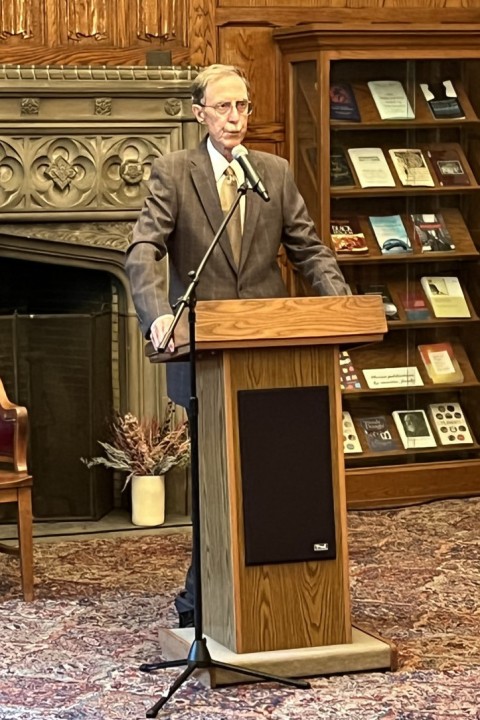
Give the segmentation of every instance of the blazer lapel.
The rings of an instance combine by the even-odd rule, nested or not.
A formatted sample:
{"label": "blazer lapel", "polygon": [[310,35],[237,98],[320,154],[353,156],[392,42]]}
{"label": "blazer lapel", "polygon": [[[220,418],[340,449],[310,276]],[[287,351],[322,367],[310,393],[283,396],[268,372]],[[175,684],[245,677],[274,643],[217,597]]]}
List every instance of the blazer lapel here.
{"label": "blazer lapel", "polygon": [[[199,198],[208,221],[214,234],[218,231],[224,219],[211,162],[206,146],[206,140],[204,140],[196,151],[192,151],[190,158],[191,162],[191,176]],[[227,233],[225,230],[219,241],[219,246],[225,254],[230,264],[235,271],[237,270]]]}

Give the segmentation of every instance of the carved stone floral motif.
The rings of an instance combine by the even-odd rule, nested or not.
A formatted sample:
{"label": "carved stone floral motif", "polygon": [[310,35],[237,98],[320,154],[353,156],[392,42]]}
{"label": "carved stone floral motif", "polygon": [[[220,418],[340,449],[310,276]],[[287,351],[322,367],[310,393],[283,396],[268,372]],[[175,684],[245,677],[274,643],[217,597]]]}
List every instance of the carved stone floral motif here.
{"label": "carved stone floral motif", "polygon": [[21,156],[15,147],[4,139],[0,137],[0,207],[4,210],[15,208],[21,205],[22,194],[25,176]]}
{"label": "carved stone floral motif", "polygon": [[106,116],[111,115],[112,109],[112,99],[109,97],[103,97],[99,98],[95,98],[95,115]]}
{"label": "carved stone floral motif", "polygon": [[53,180],[54,184],[58,186],[63,191],[77,175],[77,170],[65,160],[63,156],[56,157],[52,164],[45,169],[45,174]]}
{"label": "carved stone floral motif", "polygon": [[31,169],[31,189],[32,209],[39,208],[63,208],[74,209],[80,207],[84,208],[88,207],[94,202],[96,189],[95,151],[94,140],[90,138],[44,138],[32,140],[31,149],[34,159]]}
{"label": "carved stone floral motif", "polygon": [[164,106],[165,111],[168,115],[172,116],[180,114],[182,108],[182,104],[180,99],[175,98],[171,98],[166,100]]}
{"label": "carved stone floral motif", "polygon": [[35,115],[39,114],[40,102],[39,98],[27,97],[29,98],[22,98],[21,103],[21,115]]}
{"label": "carved stone floral motif", "polygon": [[155,158],[160,156],[169,149],[169,134],[143,137],[135,136],[120,138],[112,138],[105,152],[102,162],[102,197],[100,201],[102,208],[106,205],[114,207],[138,207],[147,191],[147,182],[149,178],[151,165]]}

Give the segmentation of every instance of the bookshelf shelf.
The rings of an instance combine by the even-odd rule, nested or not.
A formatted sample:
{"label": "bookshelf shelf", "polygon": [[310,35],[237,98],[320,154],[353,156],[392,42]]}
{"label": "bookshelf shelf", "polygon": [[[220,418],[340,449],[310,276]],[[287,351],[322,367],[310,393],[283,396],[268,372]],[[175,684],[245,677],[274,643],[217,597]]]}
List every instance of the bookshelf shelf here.
{"label": "bookshelf shelf", "polygon": [[[360,27],[353,23],[330,23],[283,28],[273,32],[283,55],[288,96],[287,131],[289,155],[299,188],[325,242],[329,242],[332,219],[345,218],[363,237],[367,252],[338,253],[338,261],[353,292],[379,292],[397,308],[397,318],[388,321],[389,332],[381,344],[348,349],[362,388],[343,391],[344,410],[349,412],[358,431],[358,418],[383,417],[394,438],[399,439],[391,413],[397,410],[427,410],[429,403],[460,403],[475,442],[470,445],[459,444],[429,448],[386,450],[374,453],[360,434],[362,453],[345,455],[348,506],[353,507],[386,506],[451,496],[480,494],[480,274],[479,270],[480,214],[480,25],[457,23],[451,26],[430,24],[427,30],[411,24]],[[424,293],[423,300],[430,317],[419,316],[407,295],[422,294],[421,277],[457,277],[471,317],[437,317]],[[419,354],[418,345],[449,343],[465,379],[460,383],[432,383]],[[396,186],[361,187],[356,167],[347,151],[352,148],[381,148]],[[382,119],[368,84],[373,79],[400,82],[415,118]],[[398,368],[416,366],[424,385],[375,389],[368,388],[361,370]],[[369,218],[384,215],[392,219],[401,217],[412,251],[382,251]],[[420,155],[409,150],[420,150],[434,186],[402,185],[403,159]],[[338,87],[347,85],[347,108],[338,108]],[[401,110],[398,97],[383,106],[382,113]],[[420,85],[427,85],[436,104],[430,105]],[[378,181],[373,162],[365,173]],[[395,165],[388,150],[407,150],[394,155]],[[427,239],[417,227],[427,224]],[[465,117],[447,117],[459,109]],[[449,241],[454,249],[437,250]],[[360,120],[349,119],[357,107]],[[450,97],[442,96],[442,86],[449,90]],[[451,100],[450,81],[457,98]],[[446,112],[448,116],[436,117],[434,112]]]}

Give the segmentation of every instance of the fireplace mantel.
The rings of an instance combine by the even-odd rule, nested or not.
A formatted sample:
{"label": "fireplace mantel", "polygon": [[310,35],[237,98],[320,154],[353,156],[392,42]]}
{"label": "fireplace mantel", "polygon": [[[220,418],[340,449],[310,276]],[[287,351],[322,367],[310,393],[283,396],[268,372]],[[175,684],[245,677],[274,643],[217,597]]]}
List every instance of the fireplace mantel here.
{"label": "fireplace mantel", "polygon": [[70,265],[109,272],[120,284],[120,356],[121,380],[120,407],[142,416],[158,414],[165,391],[162,371],[144,359],[144,345],[131,299],[123,266],[124,254],[132,227],[147,194],[151,164],[155,158],[174,150],[197,146],[203,131],[192,115],[190,88],[198,69],[190,67],[90,67],[82,66],[42,67],[0,66],[0,256],[59,265]]}

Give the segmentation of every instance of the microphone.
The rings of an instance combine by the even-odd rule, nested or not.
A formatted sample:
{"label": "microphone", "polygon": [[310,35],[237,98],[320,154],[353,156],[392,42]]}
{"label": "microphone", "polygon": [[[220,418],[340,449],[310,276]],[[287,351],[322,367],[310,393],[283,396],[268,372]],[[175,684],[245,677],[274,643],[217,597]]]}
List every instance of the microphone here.
{"label": "microphone", "polygon": [[242,145],[237,145],[232,150],[232,156],[240,165],[245,174],[246,178],[253,190],[259,194],[262,199],[266,202],[270,201],[270,197],[259,176],[248,158],[248,150]]}

